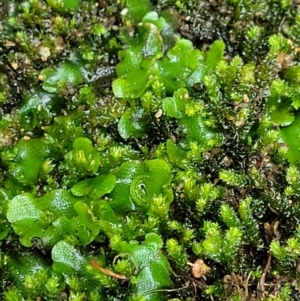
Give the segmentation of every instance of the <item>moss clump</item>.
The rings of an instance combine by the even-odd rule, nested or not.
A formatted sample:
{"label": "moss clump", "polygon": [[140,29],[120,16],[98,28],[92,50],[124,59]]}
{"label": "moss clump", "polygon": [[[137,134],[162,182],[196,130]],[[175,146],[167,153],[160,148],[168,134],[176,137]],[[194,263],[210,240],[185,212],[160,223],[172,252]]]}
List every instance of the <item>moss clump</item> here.
{"label": "moss clump", "polygon": [[189,300],[297,300],[299,288],[300,216],[299,195],[299,119],[299,9],[296,1],[198,1],[49,1],[26,0],[0,3],[0,178],[0,266],[1,300],[9,301],[20,300],[128,300],[132,301]]}

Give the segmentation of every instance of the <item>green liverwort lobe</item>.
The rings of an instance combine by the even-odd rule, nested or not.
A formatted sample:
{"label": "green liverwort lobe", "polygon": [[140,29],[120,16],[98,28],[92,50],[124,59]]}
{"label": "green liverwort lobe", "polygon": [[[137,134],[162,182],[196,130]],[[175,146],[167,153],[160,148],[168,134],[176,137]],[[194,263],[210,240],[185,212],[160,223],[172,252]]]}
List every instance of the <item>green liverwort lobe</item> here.
{"label": "green liverwort lobe", "polygon": [[77,170],[85,174],[94,174],[98,170],[100,162],[100,156],[98,152],[93,147],[92,142],[88,139],[83,137],[79,137],[74,140],[73,145],[73,150],[67,153],[65,156],[66,161],[70,164],[74,165]]}
{"label": "green liverwort lobe", "polygon": [[161,294],[154,290],[166,288],[172,286],[172,282],[170,278],[170,271],[171,269],[168,261],[161,251],[163,244],[161,237],[153,233],[146,235],[145,241],[142,244],[122,242],[121,245],[121,252],[130,254],[136,264],[139,268],[139,272],[134,283],[132,284],[134,293],[137,295],[144,295],[146,301],[163,301]]}
{"label": "green liverwort lobe", "polygon": [[48,5],[54,9],[61,13],[73,12],[78,10],[80,4],[80,0],[47,0]]}
{"label": "green liverwort lobe", "polygon": [[11,171],[12,176],[17,180],[22,183],[27,184],[33,184],[35,183],[42,168],[43,164],[46,159],[50,157],[51,151],[50,147],[44,140],[40,139],[31,139],[27,141],[25,140],[20,140],[16,145],[14,151],[16,155],[15,156],[13,161],[9,163]]}
{"label": "green liverwort lobe", "polygon": [[60,273],[71,274],[82,269],[86,262],[84,258],[77,249],[68,243],[64,241],[59,241],[53,248],[51,254],[52,254],[53,266],[54,271],[56,271]]}
{"label": "green liverwort lobe", "polygon": [[139,207],[145,210],[149,210],[150,207],[153,202],[160,194],[165,197],[164,203],[170,204],[173,200],[173,192],[168,186],[171,182],[171,174],[169,165],[163,160],[159,159],[149,160],[145,161],[145,172],[141,175],[134,178],[130,186],[130,195],[134,203]]}
{"label": "green liverwort lobe", "polygon": [[65,62],[54,68],[49,66],[41,71],[41,78],[43,81],[43,89],[50,93],[58,93],[59,87],[65,84],[70,84],[71,86],[75,86],[83,82],[83,76],[81,72],[81,67],[78,63],[70,62]]}

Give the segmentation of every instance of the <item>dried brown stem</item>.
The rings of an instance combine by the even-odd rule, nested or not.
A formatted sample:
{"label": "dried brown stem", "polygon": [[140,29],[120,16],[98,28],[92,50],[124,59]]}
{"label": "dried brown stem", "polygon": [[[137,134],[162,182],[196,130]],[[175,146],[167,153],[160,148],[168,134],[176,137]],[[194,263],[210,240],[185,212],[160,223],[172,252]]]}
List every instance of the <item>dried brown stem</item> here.
{"label": "dried brown stem", "polygon": [[100,266],[96,260],[91,260],[90,263],[92,266],[94,268],[101,271],[104,274],[108,276],[113,277],[120,280],[128,280],[128,278],[126,276],[115,273],[107,269]]}

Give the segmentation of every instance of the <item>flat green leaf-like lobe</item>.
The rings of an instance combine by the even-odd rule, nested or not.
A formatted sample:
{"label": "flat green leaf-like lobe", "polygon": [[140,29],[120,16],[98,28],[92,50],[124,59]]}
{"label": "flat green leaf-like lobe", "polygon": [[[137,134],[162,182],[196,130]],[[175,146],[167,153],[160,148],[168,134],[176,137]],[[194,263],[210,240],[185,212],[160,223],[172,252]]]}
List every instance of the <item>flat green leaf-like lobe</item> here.
{"label": "flat green leaf-like lobe", "polygon": [[113,91],[115,96],[119,98],[136,98],[142,95],[146,88],[149,80],[149,76],[147,70],[142,69],[139,69],[131,71],[120,78],[117,79],[113,81],[112,86]]}
{"label": "flat green leaf-like lobe", "polygon": [[43,234],[42,239],[43,244],[46,245],[53,246],[60,241],[64,239],[68,236],[70,237],[74,235],[78,228],[77,224],[73,219],[69,219],[64,216],[61,216],[55,220],[45,231]]}
{"label": "flat green leaf-like lobe", "polygon": [[164,195],[167,197],[167,202],[170,204],[173,200],[173,195],[172,191],[168,186],[171,182],[171,174],[170,167],[167,162],[161,159],[156,159],[152,160],[145,160],[145,172],[142,174],[134,178],[130,186],[130,195],[134,203],[139,207],[144,210],[148,210],[155,196]]}
{"label": "flat green leaf-like lobe", "polygon": [[184,102],[181,100],[170,97],[166,97],[168,98],[163,99],[162,104],[163,111],[165,111],[168,116],[170,117],[179,118],[183,116],[182,111],[185,109]]}
{"label": "flat green leaf-like lobe", "polygon": [[44,210],[48,210],[52,212],[58,217],[63,215],[69,218],[70,218],[76,215],[76,213],[74,209],[74,205],[78,200],[78,198],[75,198],[69,191],[61,189],[57,189],[52,191],[41,197],[35,200],[36,203],[38,208]]}
{"label": "flat green leaf-like lobe", "polygon": [[[182,68],[181,73],[177,75],[181,78],[185,78],[190,74],[192,70],[194,70],[198,67],[199,63],[199,59],[202,58],[201,53],[198,49],[195,49],[191,41],[184,39],[180,39],[172,49],[168,51],[167,56],[168,59],[170,63],[174,66],[179,66],[184,67],[186,68]],[[175,71],[169,70],[169,72],[173,72]]]}
{"label": "flat green leaf-like lobe", "polygon": [[127,0],[126,2],[128,10],[128,17],[135,23],[140,22],[145,14],[150,11],[152,6],[150,1],[148,0]]}
{"label": "flat green leaf-like lobe", "polygon": [[188,91],[183,88],[181,88],[174,92],[174,93],[173,97],[168,97],[162,100],[162,107],[163,109],[169,117],[180,118],[184,115],[185,107],[185,95],[188,95]]}
{"label": "flat green leaf-like lobe", "polygon": [[124,139],[133,138],[131,137],[137,138],[145,136],[146,124],[144,111],[141,109],[135,109],[137,110],[133,111],[130,109],[124,113],[119,121],[118,126],[118,131],[121,137]]}
{"label": "flat green leaf-like lobe", "polygon": [[54,9],[61,13],[73,12],[78,10],[80,4],[80,0],[47,0],[48,5]]}
{"label": "flat green leaf-like lobe", "polygon": [[116,185],[112,192],[108,195],[112,199],[111,206],[114,211],[119,214],[124,214],[124,213],[135,209],[135,206],[130,196],[130,186],[134,178],[139,175],[143,174],[145,169],[143,165],[141,165],[139,161],[133,161],[129,162],[125,162],[112,173],[116,176]]}
{"label": "flat green leaf-like lobe", "polygon": [[33,93],[31,90],[30,93],[26,93],[23,98],[23,100],[16,112],[19,117],[20,121],[20,126],[27,131],[32,131],[36,127],[40,126],[41,123],[45,124],[49,123],[52,119],[53,115],[52,108],[60,103],[61,99],[58,95],[47,93],[41,90],[37,90]]}
{"label": "flat green leaf-like lobe", "polygon": [[15,145],[16,156],[13,163],[10,164],[11,173],[15,179],[24,184],[30,185],[34,184],[37,180],[40,171],[45,160],[50,157],[51,151],[49,146],[44,140],[40,139],[31,139],[27,141],[21,140]]}
{"label": "flat green leaf-like lobe", "polygon": [[145,23],[151,23],[155,25],[160,31],[163,30],[164,26],[166,25],[166,21],[163,17],[159,17],[158,13],[154,11],[150,11],[152,12],[148,12],[143,18],[142,22]]}
{"label": "flat green leaf-like lobe", "polygon": [[47,222],[41,210],[37,209],[37,207],[34,203],[34,199],[32,195],[27,193],[27,194],[18,195],[11,200],[8,205],[7,218],[11,224],[16,234],[20,236],[20,241],[24,246],[29,247],[31,246],[31,238],[35,236],[41,237],[46,226]]}
{"label": "flat green leaf-like lobe", "polygon": [[[92,241],[98,234],[100,230],[97,217],[93,213],[92,208],[83,202],[84,198],[75,197],[67,190],[60,189],[54,190],[39,198],[35,198],[29,194],[25,194],[17,196],[10,201],[7,216],[8,220],[12,223],[12,226],[16,234],[20,236],[20,243],[29,248],[32,244],[30,240],[34,237],[40,238],[45,246],[52,246],[58,242],[68,237],[79,245],[86,245]],[[98,206],[92,206],[96,208]]]}
{"label": "flat green leaf-like lobe", "polygon": [[153,23],[143,23],[138,26],[138,34],[136,38],[130,39],[130,42],[133,46],[128,49],[119,52],[119,56],[120,62],[116,69],[118,77],[117,79],[113,81],[112,86],[113,91],[116,97],[123,98],[136,98],[142,95],[147,87],[150,80],[151,70],[152,65],[154,65],[156,59],[162,56],[163,42],[158,29]]}
{"label": "flat green leaf-like lobe", "polygon": [[28,220],[35,221],[33,220],[38,220],[41,216],[41,211],[37,209],[35,205],[34,204],[34,199],[32,195],[28,193],[20,195],[19,195],[13,198],[9,203],[8,207],[7,218],[10,223],[14,223],[25,219]]}
{"label": "flat green leaf-like lobe", "polygon": [[114,188],[116,183],[116,179],[115,175],[110,174],[108,175],[101,175],[94,178],[81,181],[76,184],[70,189],[72,193],[76,196],[84,196],[86,195],[93,199],[99,199],[106,194],[110,193],[113,189]]}
{"label": "flat green leaf-like lobe", "polygon": [[61,64],[55,68],[49,67],[40,71],[43,78],[43,84],[42,86],[45,91],[50,93],[54,93],[58,92],[58,88],[59,83],[66,83],[75,86],[83,82],[83,74],[82,76],[80,65],[76,63],[72,62],[66,62]]}
{"label": "flat green leaf-like lobe", "polygon": [[281,129],[280,128],[279,134],[280,132],[280,137],[284,143],[286,143],[289,149],[286,155],[287,158],[289,162],[298,165],[300,165],[300,114],[298,113],[295,117],[295,121],[290,125]]}
{"label": "flat green leaf-like lobe", "polygon": [[119,78],[120,78],[124,75],[134,70],[139,69],[141,63],[143,58],[142,57],[141,51],[140,47],[131,47],[131,48],[120,51],[118,55],[120,62],[116,67],[116,71]]}
{"label": "flat green leaf-like lobe", "polygon": [[81,254],[75,247],[64,241],[59,241],[53,248],[51,253],[53,262],[53,270],[60,273],[71,274],[79,271],[84,267],[85,263],[86,262],[84,258]]}
{"label": "flat green leaf-like lobe", "polygon": [[274,123],[275,123],[281,126],[287,126],[291,124],[295,119],[295,116],[290,112],[291,110],[291,101],[287,99],[279,99],[276,97],[271,97],[268,99],[267,108],[270,116],[270,120]]}
{"label": "flat green leaf-like lobe", "polygon": [[94,237],[99,234],[100,228],[98,221],[98,220],[93,213],[90,207],[86,204],[82,202],[77,202],[74,206],[74,207],[78,214],[80,222],[81,223],[90,231]]}
{"label": "flat green leaf-like lobe", "polygon": [[[136,281],[134,285],[134,292],[139,295],[153,290],[165,288],[172,286],[172,282],[170,278],[170,271],[171,269],[168,261],[161,251],[163,244],[162,239],[157,234],[151,233],[146,235],[145,241],[140,245],[136,243],[134,244],[129,244],[124,241],[121,245],[121,253],[129,253],[133,258],[137,265],[140,267],[140,271],[137,277]],[[162,301],[160,294],[154,292],[154,293],[146,295],[146,300],[153,301]]]}
{"label": "flat green leaf-like lobe", "polygon": [[168,155],[172,163],[173,161],[177,166],[182,167],[184,166],[183,161],[186,160],[187,156],[187,153],[183,150],[178,147],[171,139],[168,139],[166,145]]}
{"label": "flat green leaf-like lobe", "polygon": [[104,220],[112,224],[116,224],[118,223],[118,219],[114,211],[111,207],[111,204],[104,200],[99,201],[101,202],[93,202],[92,204],[93,208],[93,212],[96,217],[100,220]]}
{"label": "flat green leaf-like lobe", "polygon": [[[186,79],[198,68],[200,64],[203,59],[203,56],[199,50],[194,48],[191,42],[184,39],[180,39],[173,48],[168,51],[167,56],[158,62],[162,76],[162,79],[166,87],[167,91],[173,92],[178,89],[186,86]],[[193,80],[191,82],[195,83],[197,81]]]}
{"label": "flat green leaf-like lobe", "polygon": [[185,116],[179,120],[179,122],[184,128],[186,132],[187,136],[187,140],[190,142],[196,142],[204,148],[209,148],[208,144],[209,140],[214,138],[216,134],[215,131],[206,125],[202,117],[197,115],[193,115],[195,116]]}
{"label": "flat green leaf-like lobe", "polygon": [[72,150],[65,154],[65,158],[66,164],[72,165],[72,168],[76,168],[78,172],[80,172],[86,175],[90,175],[96,173],[99,167],[100,163],[100,155],[98,151],[93,147],[92,141],[87,138],[83,137],[79,137],[74,140],[73,145],[73,150]]}

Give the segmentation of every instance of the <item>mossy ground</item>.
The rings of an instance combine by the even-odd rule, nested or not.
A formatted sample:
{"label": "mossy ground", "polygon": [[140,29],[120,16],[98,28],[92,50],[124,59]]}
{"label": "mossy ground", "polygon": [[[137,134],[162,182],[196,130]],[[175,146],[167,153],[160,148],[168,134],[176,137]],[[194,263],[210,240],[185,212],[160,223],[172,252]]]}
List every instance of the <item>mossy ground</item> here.
{"label": "mossy ground", "polygon": [[[299,300],[300,246],[300,168],[300,66],[300,8],[297,0],[220,0],[206,1],[86,0],[0,1],[0,299],[8,301],[23,300],[113,300],[148,301],[173,300]],[[196,274],[191,265],[201,262]]]}

